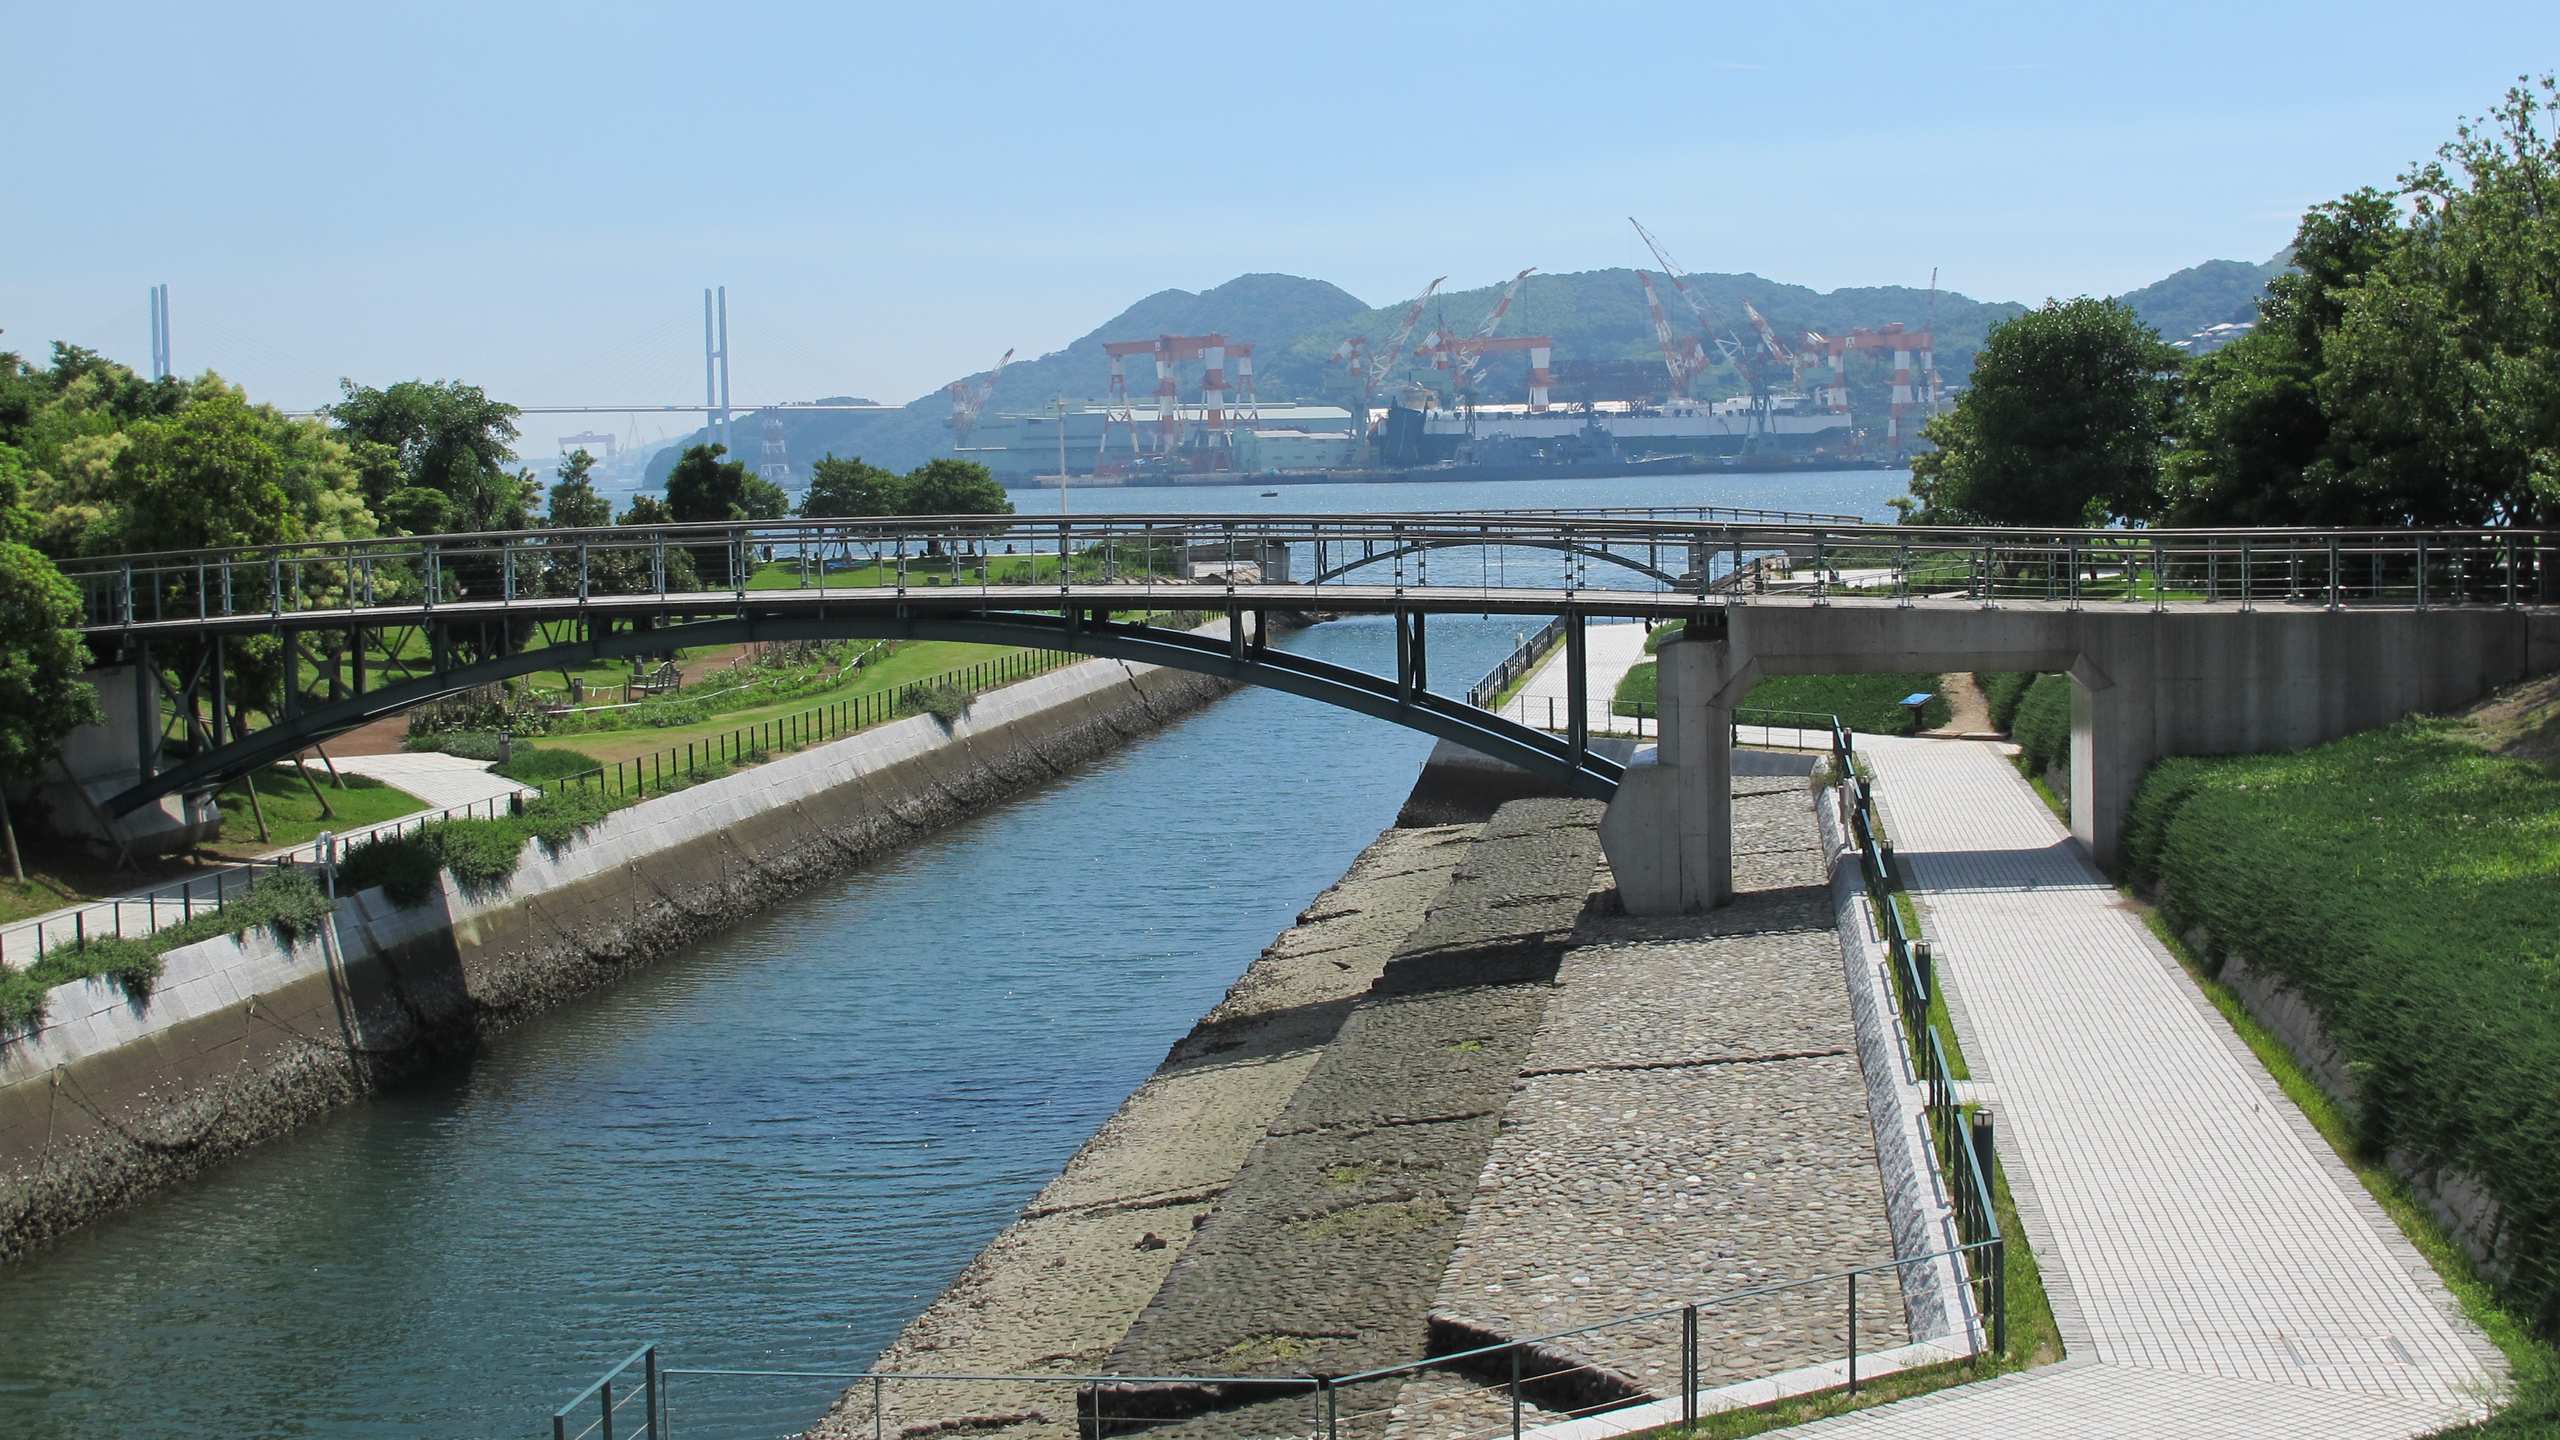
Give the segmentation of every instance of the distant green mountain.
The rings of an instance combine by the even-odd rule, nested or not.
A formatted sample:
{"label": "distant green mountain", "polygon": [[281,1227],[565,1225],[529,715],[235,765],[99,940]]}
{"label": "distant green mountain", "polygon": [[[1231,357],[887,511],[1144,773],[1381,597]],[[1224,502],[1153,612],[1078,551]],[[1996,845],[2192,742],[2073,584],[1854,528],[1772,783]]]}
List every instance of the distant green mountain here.
{"label": "distant green mountain", "polygon": [[[1062,393],[1072,401],[1102,397],[1109,387],[1105,342],[1170,334],[1218,333],[1256,342],[1258,367],[1276,338],[1294,336],[1366,311],[1363,302],[1329,283],[1276,274],[1247,274],[1200,293],[1169,289],[1151,294],[1061,350],[1007,366],[987,406],[992,411],[1042,408]],[[783,415],[782,429],[795,469],[805,476],[808,462],[831,452],[902,470],[952,452],[949,397],[939,388],[891,413]],[[765,419],[754,415],[733,425],[738,455],[752,466],[759,460]],[[684,448],[709,438],[699,430],[652,457],[646,483],[657,488]],[[1132,390],[1150,393],[1154,382],[1151,363],[1139,356],[1127,367]],[[1265,382],[1260,393],[1271,397],[1275,391]]]}
{"label": "distant green mountain", "polygon": [[[1254,344],[1260,399],[1346,403],[1356,393],[1348,376],[1327,359],[1344,338],[1357,334],[1382,347],[1401,324],[1410,296],[1375,309],[1331,283],[1288,275],[1251,273],[1199,293],[1170,289],[1151,294],[1057,352],[1009,365],[994,389],[990,411],[1040,409],[1061,393],[1071,400],[1098,398],[1107,392],[1106,341],[1216,332]],[[1990,328],[2027,307],[1905,286],[1854,287],[1822,292],[1745,273],[1687,276],[1719,333],[1751,340],[1742,306],[1749,301],[1791,348],[1809,331],[1830,335],[1893,323],[1934,327],[1936,362],[1947,384],[1961,384]],[[1552,335],[1557,402],[1661,394],[1666,375],[1635,270],[1615,268],[1531,277],[1502,323],[1501,335]],[[829,452],[904,470],[952,449],[948,399],[939,388],[888,414],[783,414],[780,424],[796,469]],[[2225,320],[2249,318],[2267,279],[2285,268],[2283,255],[2263,265],[2211,260],[2119,297],[2172,340]],[[1499,298],[1504,282],[1434,296],[1418,329],[1472,333]],[[1880,413],[1888,380],[1884,356],[1860,355],[1849,371],[1852,405],[1861,415]],[[1525,394],[1526,357],[1493,356],[1481,394],[1491,400],[1517,400]],[[1742,393],[1744,380],[1720,361],[1695,386],[1702,400]],[[760,458],[765,420],[749,416],[735,431],[739,456],[752,465]],[[1685,343],[1698,325],[1674,292],[1656,276],[1665,311]],[[657,486],[683,447],[706,439],[699,430],[653,457],[647,483]],[[1128,367],[1131,387],[1142,393],[1152,385],[1152,367],[1140,357]],[[1429,374],[1412,365],[1409,342],[1397,375]]]}
{"label": "distant green mountain", "polygon": [[2268,282],[2291,267],[2290,249],[2261,264],[2214,259],[2179,271],[2154,283],[2115,297],[2170,341],[2180,340],[2212,325],[2254,320]]}

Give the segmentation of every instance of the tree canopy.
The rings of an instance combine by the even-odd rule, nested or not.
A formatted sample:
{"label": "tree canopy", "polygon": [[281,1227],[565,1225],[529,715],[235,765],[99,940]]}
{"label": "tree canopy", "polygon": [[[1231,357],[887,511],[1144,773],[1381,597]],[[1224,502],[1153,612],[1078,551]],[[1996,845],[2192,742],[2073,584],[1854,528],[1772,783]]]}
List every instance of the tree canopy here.
{"label": "tree canopy", "polygon": [[1935,523],[2074,527],[2141,518],[2155,505],[2160,441],[2170,419],[2180,355],[2121,303],[2084,297],[2050,303],[1994,327],[1975,363],[1972,383],[1953,410],[1931,421],[1925,434],[1938,447],[1915,458],[1911,484],[1919,519]]}
{"label": "tree canopy", "polygon": [[900,513],[910,515],[965,515],[1014,513],[1012,502],[982,463],[945,458],[930,461],[905,476]]}
{"label": "tree canopy", "polygon": [[830,453],[816,462],[797,512],[807,518],[893,515],[900,513],[906,493],[905,477],[857,458],[844,459]]}
{"label": "tree canopy", "polygon": [[725,459],[726,447],[713,444],[689,447],[667,479],[665,494],[668,509],[676,522],[731,522],[780,518],[788,511],[788,499],[778,486],[749,472],[743,462]]}
{"label": "tree canopy", "polygon": [[610,502],[597,491],[591,478],[596,458],[581,447],[563,459],[556,471],[557,478],[547,495],[546,523],[553,528],[576,529],[605,527],[613,521]]}
{"label": "tree canopy", "polygon": [[380,390],[341,380],[342,398],[326,411],[350,445],[361,475],[366,503],[401,533],[519,529],[528,525],[535,490],[529,473],[510,471],[517,409],[488,398],[479,387],[456,381],[402,381]]}

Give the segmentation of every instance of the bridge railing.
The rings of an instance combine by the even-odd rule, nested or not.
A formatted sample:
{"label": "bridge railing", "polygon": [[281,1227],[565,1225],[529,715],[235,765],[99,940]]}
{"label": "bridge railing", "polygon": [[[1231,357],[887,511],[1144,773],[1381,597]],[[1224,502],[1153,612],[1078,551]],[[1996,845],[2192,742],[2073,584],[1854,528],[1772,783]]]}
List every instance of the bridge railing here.
{"label": "bridge railing", "polygon": [[2560,599],[2560,541],[2541,531],[2029,531],[1837,524],[1825,519],[1694,520],[1631,512],[1481,511],[1398,516],[1124,516],[794,520],[420,537],[136,555],[66,562],[92,629],[374,616],[414,621],[524,606],[555,614],[599,601],[647,597],[692,610],[805,591],[971,596],[996,601],[1106,587],[1141,599],[1176,586],[1198,595],[1202,571],[1232,589],[1250,566],[1266,585],[1286,579],[1318,608],[1328,587],[1497,595],[1642,593],[1708,596],[1725,577],[1743,577],[1719,598],[1738,605],[1774,593],[1817,602],[1883,599],[1898,604],[2170,607],[2547,605]]}

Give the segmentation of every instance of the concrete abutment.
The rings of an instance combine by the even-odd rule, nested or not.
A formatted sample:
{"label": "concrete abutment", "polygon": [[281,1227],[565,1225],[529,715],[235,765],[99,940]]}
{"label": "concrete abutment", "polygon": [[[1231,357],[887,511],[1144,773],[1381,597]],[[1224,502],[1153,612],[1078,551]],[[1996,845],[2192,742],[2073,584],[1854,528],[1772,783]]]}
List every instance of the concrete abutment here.
{"label": "concrete abutment", "polygon": [[2296,608],[2173,611],[1995,607],[1972,612],[1843,603],[1829,606],[1728,606],[1718,639],[1702,628],[1658,653],[1663,741],[1630,765],[1602,831],[1630,914],[1670,914],[1711,907],[1730,897],[1730,715],[1764,676],[1899,671],[2040,671],[2072,676],[2071,829],[2101,868],[2117,862],[2126,812],[2145,771],[2161,758],[2301,749],[2420,713],[2451,711],[2522,679],[2560,669],[2560,612],[2527,609],[2343,610]]}

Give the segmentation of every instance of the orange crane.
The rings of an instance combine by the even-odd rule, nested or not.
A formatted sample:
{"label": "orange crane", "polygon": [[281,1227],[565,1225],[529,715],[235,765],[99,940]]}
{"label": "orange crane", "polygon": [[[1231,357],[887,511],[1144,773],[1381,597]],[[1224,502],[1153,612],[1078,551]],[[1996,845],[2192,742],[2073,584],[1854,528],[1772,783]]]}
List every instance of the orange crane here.
{"label": "orange crane", "polygon": [[982,381],[973,386],[966,379],[953,382],[945,388],[952,402],[952,412],[949,423],[955,437],[955,445],[965,445],[970,433],[991,396],[997,380],[1012,358],[1014,350],[1009,348]]}

